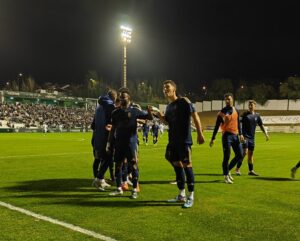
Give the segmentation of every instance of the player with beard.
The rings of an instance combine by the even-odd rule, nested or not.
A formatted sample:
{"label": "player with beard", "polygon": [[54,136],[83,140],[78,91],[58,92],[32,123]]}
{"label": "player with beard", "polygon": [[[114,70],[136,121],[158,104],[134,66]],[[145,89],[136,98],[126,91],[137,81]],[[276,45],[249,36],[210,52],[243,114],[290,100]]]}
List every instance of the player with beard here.
{"label": "player with beard", "polygon": [[112,196],[123,195],[122,184],[122,164],[126,159],[132,171],[132,178],[133,188],[131,198],[136,199],[138,196],[138,190],[137,190],[139,174],[137,154],[138,145],[137,140],[137,119],[148,119],[152,120],[153,118],[150,107],[149,106],[148,111],[139,110],[138,108],[134,108],[131,104],[130,91],[126,88],[121,88],[119,91],[120,107],[116,109],[112,112],[112,129],[110,133],[109,140],[107,144],[107,151],[111,153],[111,142],[114,138],[114,152],[115,172],[117,190],[109,194]]}

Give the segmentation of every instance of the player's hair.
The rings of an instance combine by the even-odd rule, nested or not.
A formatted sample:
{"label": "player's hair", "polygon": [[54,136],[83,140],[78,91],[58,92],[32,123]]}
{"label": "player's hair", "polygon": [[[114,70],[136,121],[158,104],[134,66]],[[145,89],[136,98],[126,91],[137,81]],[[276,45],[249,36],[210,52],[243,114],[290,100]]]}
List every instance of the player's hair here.
{"label": "player's hair", "polygon": [[177,87],[176,83],[172,80],[165,80],[163,83],[163,85],[168,84],[170,84],[175,87],[176,90],[177,88]]}
{"label": "player's hair", "polygon": [[257,105],[256,101],[254,100],[249,100],[249,103],[247,104],[253,103],[251,104]]}
{"label": "player's hair", "polygon": [[109,89],[107,93],[108,95],[111,99],[116,99],[117,95],[117,92],[113,89]]}
{"label": "player's hair", "polygon": [[120,94],[123,93],[128,93],[126,94],[130,95],[130,93],[129,89],[125,87],[121,87],[118,91]]}
{"label": "player's hair", "polygon": [[233,99],[233,94],[230,92],[228,92],[224,94],[224,98],[231,96]]}

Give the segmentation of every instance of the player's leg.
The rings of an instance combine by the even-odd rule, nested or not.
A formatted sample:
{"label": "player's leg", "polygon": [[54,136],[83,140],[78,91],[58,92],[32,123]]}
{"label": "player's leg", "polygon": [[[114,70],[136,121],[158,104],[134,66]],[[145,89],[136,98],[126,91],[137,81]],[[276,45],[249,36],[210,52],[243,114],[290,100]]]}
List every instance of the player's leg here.
{"label": "player's leg", "polygon": [[128,163],[131,169],[132,175],[132,193],[131,198],[135,199],[139,196],[137,195],[138,191],[138,185],[139,175],[138,158],[137,153],[138,147],[136,142],[131,142],[130,145],[129,154],[128,152],[127,158],[129,163]]}
{"label": "player's leg", "polygon": [[[179,192],[179,194],[173,199],[168,200],[168,202],[185,202],[186,198],[185,191],[185,175],[183,165],[181,161],[179,161],[180,159],[180,151],[181,152],[178,147],[176,147],[168,145],[166,151],[166,159],[170,162],[171,162],[175,172],[176,176],[177,185]],[[182,161],[184,158],[181,159]]]}
{"label": "player's leg", "polygon": [[300,166],[300,160],[291,170],[291,177],[294,178],[295,178],[295,175],[297,170]]}
{"label": "player's leg", "polygon": [[253,161],[254,150],[255,144],[253,139],[251,139],[249,140],[248,149],[249,149],[248,154],[248,167],[249,171],[248,175],[254,176],[258,176],[258,175],[254,170],[254,159]]}
{"label": "player's leg", "polygon": [[115,164],[115,169],[116,187],[116,191],[110,193],[109,195],[114,196],[118,195],[122,195],[123,194],[122,185],[122,169],[123,163],[125,159],[124,150],[120,148],[115,148],[114,160]]}
{"label": "player's leg", "polygon": [[243,161],[245,157],[246,155],[247,157],[248,151],[248,141],[246,138],[245,140],[242,144],[243,152],[242,161],[237,163],[237,166],[235,172],[237,173],[235,174],[239,176],[241,175],[241,171],[240,169]]}
{"label": "player's leg", "polygon": [[230,184],[232,184],[233,183],[229,176],[229,167],[228,165],[230,157],[231,147],[231,141],[230,134],[229,136],[226,132],[222,137],[223,155],[223,159],[222,166],[224,178],[225,183]]}
{"label": "player's leg", "polygon": [[186,201],[183,206],[183,208],[189,208],[193,206],[194,200],[194,175],[192,165],[191,152],[191,148],[192,147],[188,146],[186,148],[186,156],[183,162],[184,169],[186,177],[186,179],[188,190],[189,193]]}

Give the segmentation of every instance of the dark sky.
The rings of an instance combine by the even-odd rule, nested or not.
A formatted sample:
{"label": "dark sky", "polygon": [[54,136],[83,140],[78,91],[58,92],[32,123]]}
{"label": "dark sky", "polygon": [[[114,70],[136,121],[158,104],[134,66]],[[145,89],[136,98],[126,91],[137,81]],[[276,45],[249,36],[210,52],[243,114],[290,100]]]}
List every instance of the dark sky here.
{"label": "dark sky", "polygon": [[128,79],[142,79],[167,78],[184,83],[189,90],[217,78],[225,78],[244,79],[248,81],[284,78],[291,75],[300,74],[300,25],[299,12],[296,6],[297,1],[281,1],[277,3],[270,1],[251,1],[209,0],[205,1],[147,0],[43,0],[0,0],[0,85],[15,77],[20,72],[32,75],[39,82],[51,81],[60,83],[81,82],[88,70],[96,70],[101,77],[114,82],[120,81],[122,75],[120,32],[119,26],[124,22],[132,26],[134,32],[132,42],[128,49]]}

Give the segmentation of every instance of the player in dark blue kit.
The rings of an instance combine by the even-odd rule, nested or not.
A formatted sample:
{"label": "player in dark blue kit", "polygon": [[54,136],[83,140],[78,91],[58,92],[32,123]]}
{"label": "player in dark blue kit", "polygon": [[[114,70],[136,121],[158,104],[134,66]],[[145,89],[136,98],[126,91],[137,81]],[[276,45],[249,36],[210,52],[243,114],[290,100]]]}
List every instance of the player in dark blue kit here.
{"label": "player in dark blue kit", "polygon": [[[266,138],[267,142],[269,139],[269,137],[267,132],[264,126],[261,118],[259,114],[255,112],[256,107],[256,103],[254,100],[250,100],[248,104],[248,111],[244,112],[241,117],[242,128],[242,132],[245,140],[244,139],[243,148],[244,152],[243,153],[243,159],[247,154],[248,156],[248,168],[249,170],[248,175],[257,176],[259,175],[254,171],[253,164],[253,155],[255,144],[255,134],[256,126],[258,125],[264,134]],[[240,168],[242,164],[242,161],[241,161],[237,163],[236,173],[237,175],[241,175]]]}
{"label": "player in dark blue kit", "polygon": [[[193,206],[194,200],[194,175],[192,166],[191,153],[192,140],[191,131],[191,118],[192,116],[197,132],[197,143],[200,144],[204,143],[204,137],[202,131],[200,119],[191,102],[186,98],[177,97],[176,90],[176,84],[171,80],[166,80],[163,85],[163,90],[165,95],[169,102],[164,115],[158,111],[157,114],[161,121],[169,125],[168,137],[169,135],[165,157],[172,165],[176,174],[177,186],[179,190],[179,194],[173,199],[167,201],[170,202],[184,202],[182,208],[189,208]],[[185,178],[187,183],[189,193],[188,198],[186,198],[185,189]]]}
{"label": "player in dark blue kit", "polygon": [[132,171],[132,178],[133,188],[131,198],[137,198],[137,189],[139,174],[137,154],[138,143],[137,142],[137,119],[153,119],[150,108],[148,108],[148,112],[133,107],[131,104],[130,94],[128,88],[123,88],[119,90],[120,107],[116,109],[112,112],[112,129],[110,133],[109,140],[106,148],[108,152],[111,152],[110,148],[111,144],[110,143],[113,138],[114,140],[114,151],[115,173],[117,190],[109,194],[114,196],[123,194],[122,185],[122,165],[126,159]]}
{"label": "player in dark blue kit", "polygon": [[142,127],[143,137],[143,141],[145,145],[148,145],[148,137],[150,129],[150,127],[147,121],[146,120]]}
{"label": "player in dark blue kit", "polygon": [[[103,192],[105,187],[109,187],[110,185],[106,183],[104,179],[104,175],[110,165],[112,167],[112,155],[107,155],[106,150],[106,146],[109,133],[109,129],[111,122],[111,113],[115,108],[114,104],[116,99],[117,94],[115,90],[109,90],[107,94],[100,97],[98,101],[98,105],[95,111],[95,113],[91,127],[93,130],[92,142],[94,157],[93,169],[94,177],[93,184],[91,184]],[[110,168],[111,179],[114,179],[113,169]]]}
{"label": "player in dark blue kit", "polygon": [[154,125],[153,123],[151,130],[153,139],[153,144],[156,144],[158,140],[159,126],[156,121],[155,123],[154,121]]}

